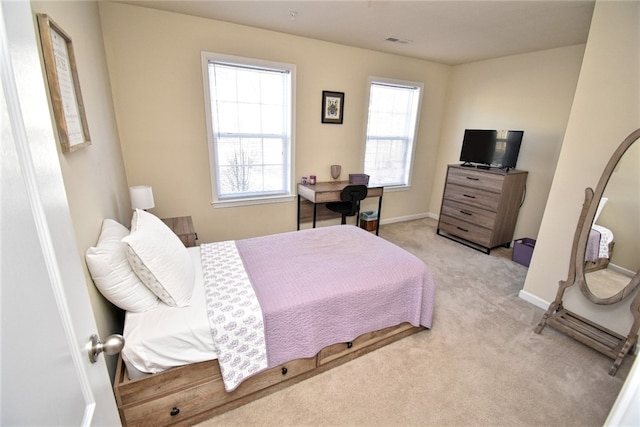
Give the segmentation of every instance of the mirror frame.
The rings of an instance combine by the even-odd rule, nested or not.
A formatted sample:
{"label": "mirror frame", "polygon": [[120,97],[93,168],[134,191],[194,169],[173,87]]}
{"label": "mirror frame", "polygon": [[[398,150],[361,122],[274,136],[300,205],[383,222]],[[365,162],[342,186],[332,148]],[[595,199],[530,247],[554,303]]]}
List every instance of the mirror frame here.
{"label": "mirror frame", "polygon": [[585,280],[585,256],[587,243],[590,231],[600,200],[603,195],[612,173],[625,153],[640,137],[640,128],[633,132],[623,141],[610,158],[596,187],[595,191],[588,187],[585,190],[585,199],[576,230],[572,250],[572,263],[567,283],[578,283],[580,289],[587,299],[596,304],[603,305],[613,304],[626,298],[640,285],[640,270],[635,275],[623,289],[611,297],[601,298],[592,293]]}

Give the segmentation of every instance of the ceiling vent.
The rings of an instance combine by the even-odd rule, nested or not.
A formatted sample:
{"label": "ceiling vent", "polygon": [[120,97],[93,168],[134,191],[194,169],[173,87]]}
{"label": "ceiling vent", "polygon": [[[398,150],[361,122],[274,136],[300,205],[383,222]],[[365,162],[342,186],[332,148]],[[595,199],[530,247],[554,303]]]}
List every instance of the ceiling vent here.
{"label": "ceiling vent", "polygon": [[388,37],[384,40],[391,42],[401,44],[408,44],[412,42],[409,40],[401,39],[394,37]]}

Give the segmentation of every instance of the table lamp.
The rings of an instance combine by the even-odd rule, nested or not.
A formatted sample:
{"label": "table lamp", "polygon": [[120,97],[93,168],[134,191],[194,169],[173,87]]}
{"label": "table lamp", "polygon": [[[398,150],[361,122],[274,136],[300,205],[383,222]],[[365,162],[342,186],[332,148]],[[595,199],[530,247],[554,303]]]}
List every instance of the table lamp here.
{"label": "table lamp", "polygon": [[138,186],[133,186],[129,187],[130,191],[131,206],[133,210],[138,209],[146,210],[155,207],[153,194],[151,186],[143,185]]}

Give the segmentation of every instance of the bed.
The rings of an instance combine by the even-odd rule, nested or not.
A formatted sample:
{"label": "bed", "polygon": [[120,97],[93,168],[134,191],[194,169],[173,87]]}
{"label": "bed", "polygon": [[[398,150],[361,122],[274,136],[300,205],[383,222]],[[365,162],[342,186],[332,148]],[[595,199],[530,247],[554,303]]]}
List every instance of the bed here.
{"label": "bed", "polygon": [[332,226],[243,240],[210,243],[186,249],[157,217],[143,211],[135,211],[130,232],[114,221],[106,219],[97,246],[87,251],[87,263],[96,285],[107,299],[126,310],[124,331],[125,345],[118,364],[114,388],[122,422],[126,425],[160,425],[193,424],[310,377],[387,344],[432,326],[435,287],[430,271],[420,259],[385,240],[354,226]]}
{"label": "bed", "polygon": [[593,223],[589,236],[585,253],[585,272],[591,272],[606,268],[608,267],[613,251],[615,245],[614,236],[611,230],[605,227]]}
{"label": "bed", "polygon": [[587,242],[587,246],[585,252],[585,272],[591,272],[607,268],[610,261],[615,243],[613,234],[611,230],[596,223],[608,201],[608,197],[602,197],[599,202]]}

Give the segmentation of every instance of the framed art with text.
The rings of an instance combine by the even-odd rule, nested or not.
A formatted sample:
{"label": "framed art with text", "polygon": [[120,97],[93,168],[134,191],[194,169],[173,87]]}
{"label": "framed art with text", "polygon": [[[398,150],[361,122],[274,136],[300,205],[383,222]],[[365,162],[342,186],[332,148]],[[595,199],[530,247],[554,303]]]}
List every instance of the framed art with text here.
{"label": "framed art with text", "polygon": [[90,137],[80,87],[72,42],[69,36],[45,14],[37,14],[42,50],[50,97],[60,144],[64,152],[70,152],[91,145]]}
{"label": "framed art with text", "polygon": [[322,123],[343,124],[344,99],[344,93],[340,92],[322,91]]}

